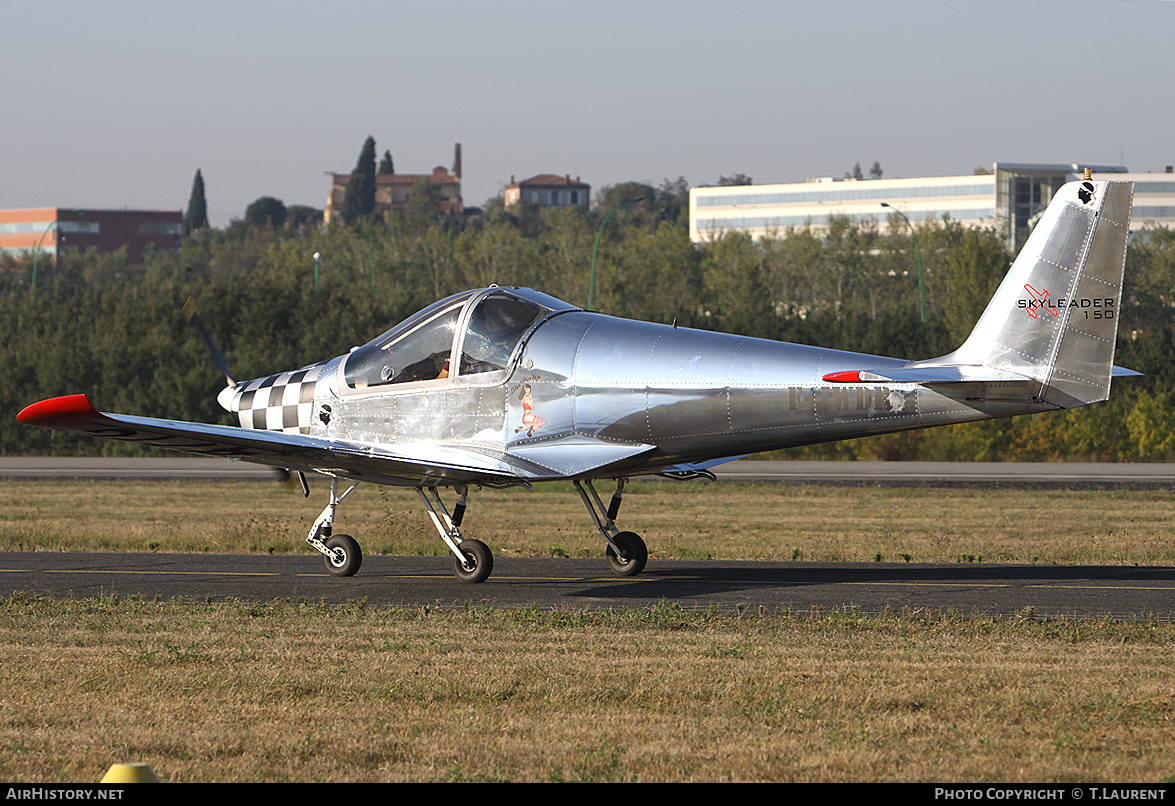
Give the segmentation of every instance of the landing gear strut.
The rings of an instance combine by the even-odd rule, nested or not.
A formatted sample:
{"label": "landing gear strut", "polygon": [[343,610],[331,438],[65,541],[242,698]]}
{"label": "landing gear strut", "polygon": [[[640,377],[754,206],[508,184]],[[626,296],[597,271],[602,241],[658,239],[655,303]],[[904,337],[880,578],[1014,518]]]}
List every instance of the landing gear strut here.
{"label": "landing gear strut", "polygon": [[362,562],[362,553],[356,540],[347,535],[332,535],[332,528],[336,508],[348,494],[358,486],[358,482],[354,482],[342,495],[338,495],[338,477],[332,477],[329,502],[314,523],[306,541],[323,555],[326,568],[331,573],[337,576],[352,576],[358,571]]}
{"label": "landing gear strut", "polygon": [[453,571],[458,580],[469,583],[479,583],[488,579],[493,569],[493,556],[488,546],[479,540],[463,539],[459,529],[466,507],[467,487],[461,486],[457,488],[458,500],[450,517],[435,487],[418,487],[417,491],[439,535],[453,553]]}
{"label": "landing gear strut", "polygon": [[[417,491],[438,533],[453,554],[453,568],[455,576],[463,582],[478,583],[487,580],[493,569],[493,555],[488,546],[481,541],[462,538],[459,528],[466,508],[467,486],[459,486],[458,499],[451,516],[444,506],[435,487],[418,487]],[[360,483],[355,481],[340,495],[338,491],[339,479],[332,476],[329,502],[315,521],[306,541],[323,555],[325,566],[330,573],[339,576],[352,576],[358,571],[362,562],[362,553],[358,542],[347,534],[331,535],[336,508]]]}
{"label": "landing gear strut", "polygon": [[617,480],[617,488],[606,510],[590,479],[573,481],[597,529],[607,544],[606,554],[609,566],[614,573],[620,576],[635,576],[643,570],[647,561],[647,546],[639,535],[630,531],[620,532],[614,521],[618,513],[626,480],[621,478]]}

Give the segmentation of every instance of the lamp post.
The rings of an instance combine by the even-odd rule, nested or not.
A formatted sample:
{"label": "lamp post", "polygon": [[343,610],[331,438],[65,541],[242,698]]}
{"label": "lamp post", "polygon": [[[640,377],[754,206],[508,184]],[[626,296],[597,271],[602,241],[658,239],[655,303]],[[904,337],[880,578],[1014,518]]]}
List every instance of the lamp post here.
{"label": "lamp post", "polygon": [[34,250],[34,258],[30,288],[35,288],[39,255],[42,243],[49,231],[51,229],[58,225],[58,221],[55,219],[48,224],[40,237]]}
{"label": "lamp post", "polygon": [[926,323],[923,278],[922,263],[919,244],[916,230],[904,213],[886,202],[881,202],[881,206],[891,210],[902,218],[909,227],[913,236],[914,243],[916,251],[919,289],[921,323]]}
{"label": "lamp post", "polygon": [[589,293],[587,308],[588,312],[593,309],[594,282],[596,269],[596,263],[598,248],[604,227],[611,215],[621,208],[631,203],[639,202],[644,200],[644,196],[639,196],[626,199],[621,202],[610,210],[604,217],[598,229],[593,247],[590,278]]}
{"label": "lamp post", "polygon": [[315,291],[318,292],[320,285],[320,267],[321,253],[316,251],[313,255],[315,262],[315,272],[314,276],[315,280]]}
{"label": "lamp post", "polygon": [[370,269],[372,294],[373,300],[376,296],[376,279],[374,253],[372,242],[369,236],[365,234],[364,237],[366,241],[369,253]]}

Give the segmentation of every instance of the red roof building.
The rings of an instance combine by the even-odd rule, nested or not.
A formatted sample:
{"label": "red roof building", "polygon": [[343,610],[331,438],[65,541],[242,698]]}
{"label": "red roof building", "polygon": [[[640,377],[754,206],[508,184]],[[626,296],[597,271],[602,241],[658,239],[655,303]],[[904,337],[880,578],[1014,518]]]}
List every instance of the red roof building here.
{"label": "red roof building", "polygon": [[[461,213],[464,209],[460,191],[461,168],[461,146],[459,142],[455,147],[455,157],[452,172],[441,166],[434,168],[430,174],[376,174],[375,209],[377,213],[402,209],[406,203],[413,186],[424,177],[440,188],[442,212]],[[333,217],[341,212],[350,175],[331,172],[332,183],[324,213],[324,223],[329,224]]]}
{"label": "red roof building", "polygon": [[511,176],[511,184],[504,189],[503,201],[506,207],[524,201],[544,207],[578,207],[587,209],[590,199],[590,185],[580,181],[579,177],[572,181],[569,175],[541,174],[516,183]]}

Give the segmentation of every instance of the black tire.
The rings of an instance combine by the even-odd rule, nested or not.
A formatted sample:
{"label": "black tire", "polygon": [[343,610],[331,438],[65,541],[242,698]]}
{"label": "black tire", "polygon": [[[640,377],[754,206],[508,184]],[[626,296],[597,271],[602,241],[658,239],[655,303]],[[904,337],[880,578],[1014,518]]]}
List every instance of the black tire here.
{"label": "black tire", "polygon": [[622,556],[618,556],[610,544],[607,548],[606,555],[609,566],[613,572],[619,576],[635,576],[643,570],[647,562],[648,557],[647,546],[641,537],[633,532],[621,532],[614,537],[613,541],[621,551]]}
{"label": "black tire", "polygon": [[362,553],[358,542],[348,535],[340,534],[332,537],[326,541],[325,545],[333,554],[329,556],[324,555],[324,564],[330,573],[337,576],[352,576],[358,571],[362,563]]}
{"label": "black tire", "polygon": [[454,573],[458,580],[468,583],[479,583],[484,581],[491,575],[493,568],[493,556],[488,546],[479,540],[467,539],[461,542],[458,547],[467,558],[468,569],[455,555],[453,559],[453,567]]}

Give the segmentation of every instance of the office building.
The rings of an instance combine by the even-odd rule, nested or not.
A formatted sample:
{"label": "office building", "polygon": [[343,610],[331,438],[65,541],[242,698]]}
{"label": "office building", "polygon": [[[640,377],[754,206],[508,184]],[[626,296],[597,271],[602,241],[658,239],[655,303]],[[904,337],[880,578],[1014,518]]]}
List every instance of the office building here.
{"label": "office building", "polygon": [[1092,169],[1094,178],[1135,181],[1134,206],[1131,229],[1136,231],[1148,225],[1175,226],[1175,177],[1170,166],[1164,173],[1129,173],[1124,166],[1069,164],[995,163],[991,172],[972,175],[891,179],[851,179],[819,178],[791,184],[702,187],[690,189],[690,239],[699,244],[728,231],[744,231],[756,239],[785,235],[787,230],[808,227],[818,231],[826,228],[833,217],[846,216],[858,221],[886,222],[894,209],[901,212],[913,223],[949,219],[967,226],[991,227],[1013,251],[1024,239],[1058,187],[1082,176],[1086,166]]}

